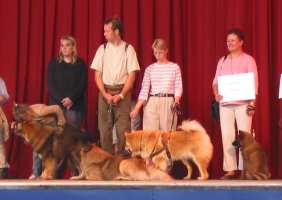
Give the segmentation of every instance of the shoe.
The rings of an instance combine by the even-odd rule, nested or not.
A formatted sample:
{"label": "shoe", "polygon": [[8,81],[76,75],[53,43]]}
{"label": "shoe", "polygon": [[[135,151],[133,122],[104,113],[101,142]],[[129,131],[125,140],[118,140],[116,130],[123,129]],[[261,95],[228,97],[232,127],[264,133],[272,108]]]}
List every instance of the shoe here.
{"label": "shoe", "polygon": [[30,180],[34,180],[38,178],[39,177],[33,174],[31,174],[28,179]]}
{"label": "shoe", "polygon": [[0,179],[6,179],[8,176],[8,168],[0,168]]}
{"label": "shoe", "polygon": [[221,180],[232,180],[236,179],[236,174],[234,173],[227,173],[223,175],[220,179]]}
{"label": "shoe", "polygon": [[235,175],[230,174],[226,174],[224,175],[219,179],[222,180],[232,180],[236,179],[236,175],[234,174]]}

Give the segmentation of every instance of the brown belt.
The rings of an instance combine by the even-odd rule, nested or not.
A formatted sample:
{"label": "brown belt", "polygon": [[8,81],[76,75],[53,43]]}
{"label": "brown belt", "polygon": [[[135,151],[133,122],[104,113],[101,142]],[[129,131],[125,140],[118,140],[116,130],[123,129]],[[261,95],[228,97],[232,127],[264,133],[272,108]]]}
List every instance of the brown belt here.
{"label": "brown belt", "polygon": [[110,94],[113,95],[120,94],[124,86],[124,84],[120,84],[122,85],[104,85],[105,91]]}

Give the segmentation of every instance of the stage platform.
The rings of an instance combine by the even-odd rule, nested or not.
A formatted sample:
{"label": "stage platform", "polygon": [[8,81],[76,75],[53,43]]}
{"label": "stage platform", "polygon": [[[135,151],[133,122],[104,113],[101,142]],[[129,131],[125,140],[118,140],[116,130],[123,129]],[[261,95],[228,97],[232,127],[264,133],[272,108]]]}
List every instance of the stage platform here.
{"label": "stage platform", "polygon": [[166,182],[153,181],[149,182],[139,181],[83,181],[61,180],[44,181],[40,180],[4,180],[0,182],[0,199],[6,200],[23,199],[32,199],[43,200],[47,199],[58,200],[74,200],[78,199],[83,200],[88,200],[101,199],[106,200],[110,199],[119,200],[123,200],[127,199],[134,200],[164,200],[191,199],[195,200],[200,199],[214,199],[218,200],[222,199],[227,200],[231,199],[242,200],[249,200],[253,199],[257,200],[282,199],[282,180],[252,181],[226,180],[228,181],[216,180],[201,181],[195,180],[187,181],[181,180]]}

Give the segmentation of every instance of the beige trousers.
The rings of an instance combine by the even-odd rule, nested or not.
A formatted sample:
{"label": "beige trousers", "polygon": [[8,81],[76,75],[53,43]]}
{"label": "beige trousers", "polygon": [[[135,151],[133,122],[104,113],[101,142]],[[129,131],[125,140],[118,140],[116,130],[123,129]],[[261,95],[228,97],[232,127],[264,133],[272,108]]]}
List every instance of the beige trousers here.
{"label": "beige trousers", "polygon": [[177,120],[177,116],[175,113],[173,118],[173,114],[171,110],[171,106],[172,106],[174,102],[174,98],[172,97],[149,97],[147,104],[144,106],[143,121],[143,130],[153,130],[170,131],[172,126],[172,130],[176,130]]}
{"label": "beige trousers", "polygon": [[239,152],[239,161],[238,166],[237,168],[236,150],[232,144],[232,143],[235,139],[236,135],[235,123],[237,127],[237,130],[241,130],[249,132],[251,132],[252,118],[253,117],[246,114],[247,106],[246,104],[244,105],[232,105],[220,106],[220,121],[222,137],[223,149],[223,170],[226,171],[233,171],[238,169],[241,170],[243,169],[243,162],[241,152]]}

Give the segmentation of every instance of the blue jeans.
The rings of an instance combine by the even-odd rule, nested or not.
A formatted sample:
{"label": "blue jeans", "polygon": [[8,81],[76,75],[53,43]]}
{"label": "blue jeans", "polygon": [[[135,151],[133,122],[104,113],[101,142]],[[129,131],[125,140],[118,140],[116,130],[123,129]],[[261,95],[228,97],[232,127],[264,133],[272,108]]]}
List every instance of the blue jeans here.
{"label": "blue jeans", "polygon": [[71,110],[63,109],[64,113],[67,123],[68,123],[80,128],[82,120],[82,112]]}
{"label": "blue jeans", "polygon": [[34,175],[36,176],[40,176],[42,172],[42,161],[38,154],[35,152],[33,152],[33,161],[32,170]]}

